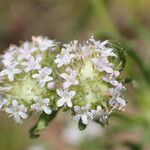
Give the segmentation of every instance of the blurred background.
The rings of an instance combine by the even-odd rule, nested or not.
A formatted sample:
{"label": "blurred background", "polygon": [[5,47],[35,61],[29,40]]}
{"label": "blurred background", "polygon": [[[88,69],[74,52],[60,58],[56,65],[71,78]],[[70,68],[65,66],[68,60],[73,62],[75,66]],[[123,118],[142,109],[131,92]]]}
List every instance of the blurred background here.
{"label": "blurred background", "polygon": [[125,85],[127,86],[126,98],[128,102],[125,112],[119,113],[114,113],[109,122],[109,125],[103,128],[96,124],[91,123],[85,131],[81,132],[77,130],[76,125],[66,118],[65,119],[66,114],[60,114],[57,117],[42,134],[39,138],[35,140],[29,138],[28,131],[32,125],[36,122],[37,118],[31,118],[22,125],[18,125],[4,113],[0,112],[0,150],[150,150],[150,0],[0,0],[0,47],[1,53],[11,44],[18,44],[22,41],[26,40],[30,40],[32,35],[42,35],[66,43],[74,39],[78,39],[81,41],[88,39],[92,34],[98,39],[118,39],[124,43],[127,54],[127,61],[126,68],[123,74],[133,79],[132,84]]}

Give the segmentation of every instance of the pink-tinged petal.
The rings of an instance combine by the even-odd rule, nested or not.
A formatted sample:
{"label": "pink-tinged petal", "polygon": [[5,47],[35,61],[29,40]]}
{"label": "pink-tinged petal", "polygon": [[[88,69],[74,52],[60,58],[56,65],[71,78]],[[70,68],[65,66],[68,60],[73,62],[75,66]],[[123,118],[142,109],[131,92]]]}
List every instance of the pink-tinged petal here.
{"label": "pink-tinged petal", "polygon": [[98,63],[98,59],[94,58],[93,57],[92,62],[96,65]]}
{"label": "pink-tinged petal", "polygon": [[79,83],[78,79],[77,81],[76,79],[73,84],[76,85],[80,84]]}
{"label": "pink-tinged petal", "polygon": [[79,121],[80,119],[80,115],[77,115],[72,118],[76,121]]}
{"label": "pink-tinged petal", "polygon": [[66,81],[66,82],[63,83],[64,90],[65,89],[67,89],[71,84],[71,83]]}
{"label": "pink-tinged petal", "polygon": [[51,74],[52,70],[51,68],[44,67],[43,70],[44,73],[48,75]]}
{"label": "pink-tinged petal", "polygon": [[110,83],[115,86],[118,84],[118,81],[114,80],[115,81],[111,81]]}
{"label": "pink-tinged petal", "polygon": [[104,77],[101,78],[105,81],[108,81],[108,78],[106,76]]}
{"label": "pink-tinged petal", "polygon": [[74,106],[75,113],[76,112],[77,112],[81,111],[81,107],[77,106]]}
{"label": "pink-tinged petal", "polygon": [[69,92],[70,98],[73,98],[76,93],[75,91],[71,91]]}
{"label": "pink-tinged petal", "polygon": [[105,66],[104,69],[107,73],[112,73],[113,71],[114,70],[110,67]]}
{"label": "pink-tinged petal", "polygon": [[16,68],[14,71],[16,74],[22,73],[22,70]]}
{"label": "pink-tinged petal", "polygon": [[54,88],[55,84],[54,82],[49,82],[47,85],[48,89]]}
{"label": "pink-tinged petal", "polygon": [[45,98],[44,100],[43,98],[43,102],[46,104],[49,104],[50,100],[49,98]]}
{"label": "pink-tinged petal", "polygon": [[118,96],[117,101],[121,106],[125,106],[126,104],[126,102],[123,98],[119,97]]}

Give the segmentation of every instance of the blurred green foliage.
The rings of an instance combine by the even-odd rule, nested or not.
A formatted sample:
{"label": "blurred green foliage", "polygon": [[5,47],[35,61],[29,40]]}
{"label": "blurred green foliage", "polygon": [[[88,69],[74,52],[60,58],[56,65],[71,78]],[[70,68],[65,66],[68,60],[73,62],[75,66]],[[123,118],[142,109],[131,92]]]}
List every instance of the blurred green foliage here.
{"label": "blurred green foliage", "polygon": [[[132,150],[150,150],[150,20],[149,16],[150,12],[150,0],[10,0],[0,0],[0,48],[3,49],[9,46],[10,43],[18,44],[22,40],[29,40],[32,35],[45,35],[64,42],[67,42],[73,39],[78,39],[80,40],[85,39],[91,35],[95,35],[99,39],[110,39],[119,40],[123,42],[125,46],[126,52],[128,55],[126,68],[124,74],[133,80],[133,84],[127,85],[127,94],[128,104],[125,112],[120,114],[115,113],[112,118],[109,126],[105,127],[105,133],[101,138],[90,141],[86,140],[78,147],[78,149],[87,150],[125,150],[123,149]],[[0,149],[5,150],[16,150],[25,149],[31,142],[23,131],[23,128],[17,126],[2,117],[0,125]],[[64,146],[60,149],[66,149]],[[27,132],[27,128],[25,132]]]}

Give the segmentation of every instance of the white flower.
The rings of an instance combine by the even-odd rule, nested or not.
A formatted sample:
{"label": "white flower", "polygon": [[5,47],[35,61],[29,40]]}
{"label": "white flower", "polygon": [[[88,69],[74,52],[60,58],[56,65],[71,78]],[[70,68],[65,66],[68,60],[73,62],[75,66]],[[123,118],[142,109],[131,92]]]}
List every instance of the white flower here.
{"label": "white flower", "polygon": [[108,42],[108,40],[104,41],[105,42],[97,41],[95,40],[93,36],[91,36],[91,38],[86,42],[89,43],[95,47],[93,48],[99,48],[100,49],[101,47],[101,50],[104,46],[105,48],[105,46]]}
{"label": "white flower", "polygon": [[101,51],[106,49],[107,48],[106,45],[108,44],[108,40],[102,41],[104,42],[98,41],[96,41],[92,35],[91,37],[88,42],[87,40],[87,43],[91,42],[89,43],[92,44],[94,47],[95,51]]}
{"label": "white flower", "polygon": [[99,41],[98,48],[102,50],[106,49],[106,45],[108,44],[108,40],[106,40],[102,42]]}
{"label": "white flower", "polygon": [[54,88],[55,84],[55,82],[50,82],[47,84],[47,88],[50,89]]}
{"label": "white flower", "polygon": [[95,66],[98,70],[98,71],[103,72],[101,71],[106,71],[108,73],[112,73],[113,71],[111,62],[110,64],[107,58],[108,57],[100,57],[98,58],[93,58],[92,61]]}
{"label": "white flower", "polygon": [[111,88],[109,89],[110,95],[114,97],[115,98],[119,97],[122,93],[123,90],[124,92],[125,88],[122,84],[123,83],[120,83],[118,84],[117,85],[115,88]]}
{"label": "white flower", "polygon": [[120,74],[120,72],[118,71],[114,71],[111,73],[107,73],[106,76],[105,75],[102,79],[107,82],[115,86],[119,83],[118,82],[116,79]]}
{"label": "white flower", "polygon": [[103,110],[101,106],[97,106],[97,109],[95,110],[92,109],[91,112],[93,116],[93,118],[95,118],[103,113],[104,110]]}
{"label": "white flower", "polygon": [[97,109],[95,110],[91,110],[92,116],[94,120],[99,119],[100,122],[104,124],[106,123],[108,119],[109,113],[104,111],[101,106],[97,106]]}
{"label": "white flower", "polygon": [[55,41],[51,40],[50,40],[46,37],[39,36],[35,37],[33,35],[32,39],[33,43],[38,49],[38,50],[45,51],[49,49],[49,48],[53,48],[51,49],[54,50],[54,48],[56,45]]}
{"label": "white flower", "polygon": [[112,48],[109,48],[105,46],[108,44],[108,40],[102,41],[104,42],[96,41],[95,40],[92,36],[89,41],[92,42],[93,42],[94,46],[95,52],[100,52],[101,56],[103,57],[107,57],[112,56],[117,57],[115,53],[114,53]]}
{"label": "white flower", "polygon": [[114,53],[112,48],[107,48],[107,49],[100,51],[101,55],[101,56],[105,57],[114,56],[112,57],[117,57],[115,53]]}
{"label": "white flower", "polygon": [[75,56],[74,54],[69,54],[71,53],[67,52],[62,54],[57,54],[56,57],[55,62],[57,65],[57,67],[61,67],[62,66],[70,63]]}
{"label": "white flower", "polygon": [[7,50],[9,52],[13,54],[14,54],[18,51],[18,47],[15,45],[11,44]]}
{"label": "white flower", "polygon": [[68,107],[72,107],[73,103],[72,105],[72,101],[71,101],[75,94],[75,91],[71,91],[69,92],[66,90],[61,90],[57,89],[57,94],[61,97],[57,102],[57,106],[60,107],[64,105],[64,104],[68,106]]}
{"label": "white flower", "polygon": [[72,41],[68,44],[63,44],[64,48],[62,48],[62,53],[67,52],[76,52],[78,48],[78,40],[73,40],[75,41]]}
{"label": "white flower", "polygon": [[90,45],[85,45],[81,47],[81,57],[84,59],[92,55],[93,51],[92,51],[91,47],[88,46]]}
{"label": "white flower", "polygon": [[13,58],[13,53],[12,53],[8,51],[9,52],[6,52],[3,56],[3,57],[2,61],[5,66],[8,66],[12,64],[14,57]]}
{"label": "white flower", "polygon": [[34,100],[35,104],[31,105],[31,109],[34,110],[36,110],[38,112],[44,111],[46,114],[51,114],[52,112],[52,111],[49,105],[50,105],[50,99],[49,98],[45,98],[43,99],[39,97],[35,97]]}
{"label": "white flower", "polygon": [[109,102],[109,104],[112,108],[114,106],[115,107],[119,107],[117,108],[122,109],[122,106],[123,108],[126,104],[125,98],[124,100],[121,96],[123,90],[125,90],[125,88],[120,82],[115,88],[111,88],[110,91],[110,95],[111,93],[112,97]]}
{"label": "white flower", "polygon": [[12,101],[12,106],[6,108],[5,111],[10,114],[12,114],[9,116],[13,116],[15,121],[18,123],[22,120],[20,119],[26,119],[28,116],[26,112],[27,112],[27,109],[23,106],[25,105],[19,105],[17,101],[15,100]]}
{"label": "white flower", "polygon": [[79,82],[76,80],[76,75],[77,75],[75,70],[70,69],[72,68],[67,68],[66,70],[69,74],[64,73],[60,74],[61,77],[66,80],[63,84],[63,87],[66,89],[70,87],[68,86],[74,85],[78,85]]}
{"label": "white flower", "polygon": [[8,100],[4,98],[3,97],[0,93],[0,111],[4,105],[7,104]]}
{"label": "white flower", "polygon": [[14,80],[14,76],[15,74],[19,74],[23,72],[19,69],[15,67],[17,66],[14,64],[13,64],[9,66],[5,69],[0,72],[0,76],[2,77],[7,75],[9,80],[12,81]]}
{"label": "white flower", "polygon": [[24,62],[23,65],[26,66],[25,71],[26,72],[28,72],[32,70],[37,70],[41,69],[41,67],[40,63],[42,59],[42,55],[37,55],[35,59],[33,56],[32,56],[28,62]]}
{"label": "white flower", "polygon": [[120,97],[116,97],[118,98],[113,99],[115,98],[110,99],[109,104],[112,108],[113,106],[120,109],[118,110],[121,110],[123,106],[124,107],[126,104],[126,100]]}
{"label": "white flower", "polygon": [[17,53],[18,47],[14,45],[10,45],[9,49],[7,51],[2,57],[2,63],[6,66],[4,67],[10,66],[15,63],[16,63],[15,58],[15,56],[14,58],[16,51]]}
{"label": "white flower", "polygon": [[74,110],[76,114],[74,117],[75,120],[79,121],[81,118],[82,123],[86,125],[88,124],[88,120],[91,119],[92,119],[92,113],[90,111],[91,106],[92,105],[88,104],[87,105],[82,107],[78,106],[74,106]]}
{"label": "white flower", "polygon": [[19,49],[20,54],[19,54],[18,58],[19,60],[28,59],[32,56],[32,54],[36,49],[36,48],[32,46],[30,42],[27,42],[23,43],[23,44]]}
{"label": "white flower", "polygon": [[52,80],[54,79],[50,76],[48,76],[52,73],[52,69],[47,67],[45,67],[39,70],[39,74],[35,74],[31,76],[34,78],[39,79],[39,83],[41,87],[44,87],[46,83],[47,82]]}

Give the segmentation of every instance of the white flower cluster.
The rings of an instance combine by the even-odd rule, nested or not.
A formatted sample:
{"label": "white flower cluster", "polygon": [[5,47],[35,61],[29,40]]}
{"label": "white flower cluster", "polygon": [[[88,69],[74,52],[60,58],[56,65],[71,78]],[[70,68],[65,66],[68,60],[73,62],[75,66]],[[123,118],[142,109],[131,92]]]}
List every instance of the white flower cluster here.
{"label": "white flower cluster", "polygon": [[[16,122],[20,122],[22,119],[26,119],[29,115],[31,111],[40,112],[44,111],[46,113],[50,115],[52,111],[50,105],[50,100],[47,94],[39,94],[42,92],[46,92],[47,88],[49,88],[49,84],[53,83],[52,70],[50,66],[43,65],[46,58],[51,52],[57,48],[57,43],[45,37],[39,36],[37,37],[32,37],[32,42],[27,42],[23,43],[18,47],[12,44],[3,56],[2,54],[1,66],[2,66],[0,74],[1,81],[0,82],[0,90],[1,94],[0,101],[0,110],[4,110],[12,116],[13,116]],[[40,90],[43,88],[45,90]]]}
{"label": "white flower cluster", "polygon": [[92,37],[81,46],[77,41],[73,41],[68,44],[64,44],[60,50],[60,48],[58,43],[45,37],[38,36],[32,38],[32,42],[27,42],[23,43],[18,47],[14,45],[11,45],[4,55],[2,55],[0,74],[0,110],[4,110],[12,116],[13,116],[16,122],[19,122],[23,119],[25,119],[30,116],[31,112],[40,113],[51,115],[52,112],[65,107],[65,111],[71,109],[74,120],[75,119],[87,126],[89,119],[103,124],[107,123],[108,118],[114,110],[122,110],[126,103],[121,93],[126,89],[118,79],[120,72],[115,69],[115,65],[112,58],[117,58],[118,56],[113,48],[109,45],[109,41],[97,41]]}
{"label": "white flower cluster", "polygon": [[[125,88],[117,79],[121,73],[119,71],[115,70],[115,66],[111,60],[112,57],[119,57],[115,53],[113,48],[109,47],[109,42],[107,41],[102,42],[94,40],[92,36],[83,46],[78,44],[78,41],[73,41],[68,44],[64,44],[60,54],[56,56],[55,62],[58,68],[66,68],[64,72],[59,75],[63,80],[62,89],[57,90],[57,94],[62,98],[56,102],[58,107],[65,105],[69,107],[73,107],[74,115],[74,119],[81,122],[85,125],[87,125],[89,120],[97,121],[103,124],[107,123],[108,118],[114,109],[123,110],[123,108],[126,104],[125,100],[122,96],[122,92]],[[102,96],[108,98],[108,99],[103,100]],[[107,106],[102,105],[103,101]],[[101,81],[99,83],[99,77]],[[91,85],[95,83],[95,86]],[[105,90],[100,90],[103,89]]]}

